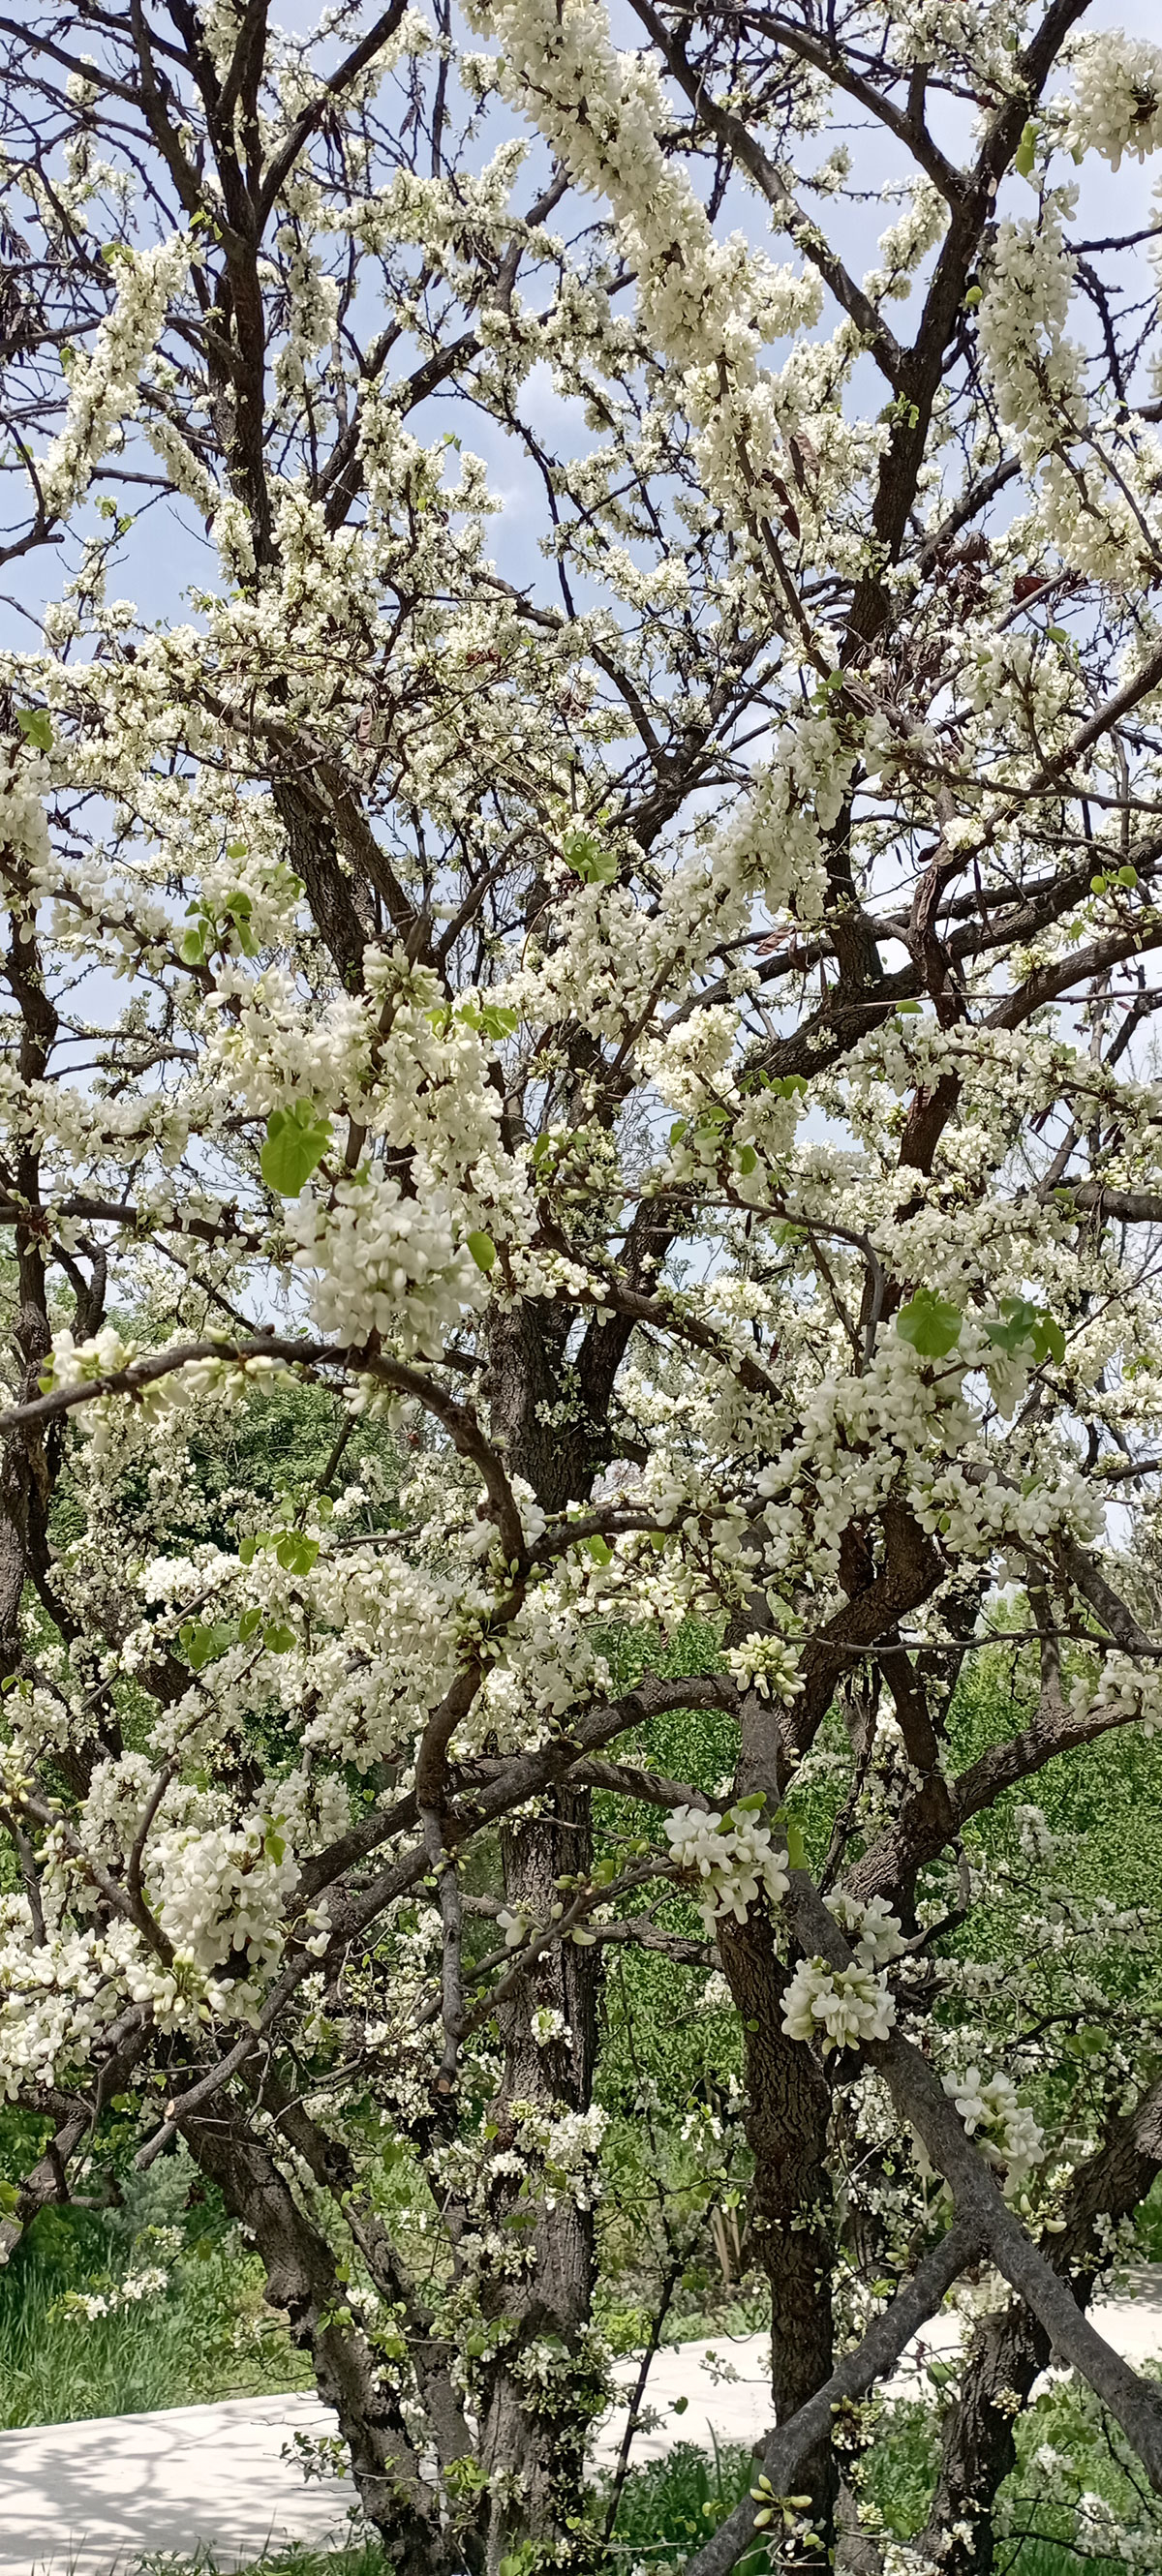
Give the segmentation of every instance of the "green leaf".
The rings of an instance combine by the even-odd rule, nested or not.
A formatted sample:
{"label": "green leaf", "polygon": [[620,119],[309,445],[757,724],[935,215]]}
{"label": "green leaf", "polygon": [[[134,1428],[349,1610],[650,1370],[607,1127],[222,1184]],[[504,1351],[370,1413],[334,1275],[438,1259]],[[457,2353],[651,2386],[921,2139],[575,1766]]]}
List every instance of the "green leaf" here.
{"label": "green leaf", "polygon": [[1001,1317],[986,1319],[985,1328],[990,1342],[1012,1356],[1027,1341],[1031,1340],[1038,1310],[1026,1301],[1011,1298],[1003,1300]]}
{"label": "green leaf", "polygon": [[183,962],[192,967],[204,963],[206,951],[204,931],[194,926],[183,933],[179,942],[179,954]]}
{"label": "green leaf", "polygon": [[921,1013],[922,1007],[917,1000],[903,1000],[896,1005],[897,1016],[916,1015]]}
{"label": "green leaf", "polygon": [[611,1560],[613,1551],[606,1539],[599,1534],[591,1534],[585,1543],[592,1559],[600,1566],[608,1565]]}
{"label": "green leaf", "polygon": [[207,1623],[195,1620],[184,1623],[179,1632],[179,1643],[189,1668],[196,1673],[220,1657],[234,1641],[232,1628],[223,1622]]}
{"label": "green leaf", "polygon": [[286,1197],[297,1196],[317,1166],[331,1141],[331,1121],[308,1100],[272,1112],[267,1122],[266,1140],[260,1157],[262,1176],[268,1187]]}
{"label": "green leaf", "polygon": [[514,1033],[519,1024],[520,1014],[517,1009],[490,1003],[480,1005],[478,1017],[483,1033],[491,1039],[497,1041]]}
{"label": "green leaf", "polygon": [[277,1622],[270,1622],[265,1629],[263,1643],[267,1650],[275,1654],[287,1653],[296,1643],[294,1631],[287,1625]]}
{"label": "green leaf", "polygon": [[788,1099],[804,1094],[807,1089],[807,1077],[800,1075],[778,1076],[759,1070],[742,1077],[740,1087],[745,1091],[766,1091],[776,1097]]}
{"label": "green leaf", "polygon": [[308,1573],[319,1555],[319,1542],[296,1530],[284,1532],[280,1538],[275,1549],[276,1559],[280,1567],[297,1575]]}
{"label": "green leaf", "polygon": [[239,1621],[239,1641],[246,1644],[256,1634],[262,1622],[262,1613],[260,1609],[253,1607],[241,1614]]}
{"label": "green leaf", "polygon": [[801,1827],[793,1820],[789,1820],[786,1827],[788,1864],[793,1871],[805,1868],[806,1858],[804,1837]]}
{"label": "green leaf", "polygon": [[1017,174],[1027,179],[1031,179],[1034,171],[1038,126],[1036,121],[1031,119],[1024,126],[1013,166]]}
{"label": "green leaf", "polygon": [[248,1566],[253,1562],[256,1550],[256,1540],[254,1536],[247,1536],[240,1541],[238,1552],[241,1565]]}
{"label": "green leaf", "polygon": [[474,1230],[466,1236],[467,1247],[478,1268],[486,1275],[494,1268],[497,1258],[497,1249],[492,1239],[487,1233],[480,1230]]}
{"label": "green leaf", "polygon": [[563,843],[563,854],[569,867],[586,883],[606,884],[615,880],[618,873],[618,861],[616,855],[604,847],[593,835],[578,829]]}
{"label": "green leaf", "polygon": [[756,1170],[758,1163],[758,1155],[754,1147],[748,1144],[743,1146],[739,1152],[738,1163],[740,1175],[747,1178]]}
{"label": "green leaf", "polygon": [[959,1310],[930,1290],[922,1289],[901,1309],[897,1319],[897,1334],[923,1357],[939,1358],[949,1354],[959,1339],[963,1319]]}
{"label": "green leaf", "polygon": [[967,291],[964,298],[964,304],[967,309],[972,310],[979,306],[982,300],[982,288],[978,285],[973,285]]}
{"label": "green leaf", "polygon": [[16,709],[16,721],[26,741],[35,748],[48,753],[53,747],[53,738],[50,716],[45,709],[21,709]]}
{"label": "green leaf", "polygon": [[1091,2059],[1102,2054],[1108,2045],[1107,2033],[1099,2026],[1089,2025],[1066,2037],[1063,2046],[1068,2055],[1084,2060]]}
{"label": "green leaf", "polygon": [[286,1846],[285,1838],[272,1827],[267,1830],[264,1839],[264,1850],[267,1856],[276,1867],[280,1864],[285,1854]]}
{"label": "green leaf", "polygon": [[1008,1298],[1001,1300],[1001,1316],[984,1320],[989,1341],[1012,1357],[1024,1346],[1031,1343],[1035,1363],[1040,1366],[1049,1358],[1059,1365],[1064,1362],[1066,1351],[1065,1333],[1059,1323],[1044,1309],[1022,1299]]}

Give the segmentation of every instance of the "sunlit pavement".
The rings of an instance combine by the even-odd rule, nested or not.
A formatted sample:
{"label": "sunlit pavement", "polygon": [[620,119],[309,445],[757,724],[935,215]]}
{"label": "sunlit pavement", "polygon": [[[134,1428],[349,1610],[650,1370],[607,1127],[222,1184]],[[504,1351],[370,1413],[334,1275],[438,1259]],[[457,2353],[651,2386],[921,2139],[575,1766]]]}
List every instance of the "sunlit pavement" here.
{"label": "sunlit pavement", "polygon": [[[313,2441],[335,2429],[332,2416],[311,2396],[292,2393],[0,2434],[0,2576],[127,2576],[142,2553],[212,2554],[222,2569],[242,2566],[292,2540],[338,2544],[346,2536],[355,2493],[348,2477],[305,2481],[299,2458],[282,2456],[300,2434]],[[665,2348],[651,2369],[646,2411],[632,2449],[635,2462],[660,2457],[678,2441],[754,2443],[770,2425],[766,2340],[759,2334],[735,2342],[727,2337]],[[1162,2278],[1155,2270],[1140,2276],[1137,2296],[1094,2305],[1094,2321],[1118,2351],[1136,2365],[1162,2356]],[[891,2386],[897,2394],[923,2391],[928,2363],[949,2358],[959,2338],[958,2322],[945,2316],[924,2331]],[[605,2466],[617,2457],[625,2421],[624,2403],[601,2426],[594,2457]],[[639,2367],[631,2358],[615,2366],[627,2405]]]}

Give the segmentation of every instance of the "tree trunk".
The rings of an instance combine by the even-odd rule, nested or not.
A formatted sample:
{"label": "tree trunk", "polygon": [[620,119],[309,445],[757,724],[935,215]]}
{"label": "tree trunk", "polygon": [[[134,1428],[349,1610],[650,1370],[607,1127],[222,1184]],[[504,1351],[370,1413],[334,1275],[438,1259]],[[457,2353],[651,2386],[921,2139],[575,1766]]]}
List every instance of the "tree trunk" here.
{"label": "tree trunk", "polygon": [[[496,2227],[511,2242],[511,2252],[481,2282],[485,2317],[506,2322],[507,2336],[492,2364],[481,2416],[481,2457],[492,2481],[486,2538],[489,2576],[509,2549],[525,2537],[555,2549],[557,2564],[580,2567],[589,2557],[590,2540],[576,2527],[590,2414],[600,2406],[603,2382],[596,2368],[587,2384],[584,2356],[593,2282],[593,2222],[586,2183],[554,2182],[534,2142],[552,2120],[583,2118],[591,2107],[600,1951],[568,1943],[544,1953],[530,1978],[521,1981],[501,2015],[505,2060],[495,2153],[520,2160],[516,2170],[498,2175],[491,2195]],[[551,1307],[526,1303],[494,1309],[487,1322],[486,1396],[493,1435],[502,1444],[510,1473],[524,1478],[549,1513],[588,1495],[600,1452],[600,1430],[573,1395],[568,1420],[562,1415],[564,1334]],[[502,1839],[506,1902],[539,1923],[550,1920],[560,1878],[587,1872],[593,1859],[589,1791],[558,1789],[538,1816],[510,1824]],[[554,2015],[552,2034],[537,2038],[536,2015]],[[553,2369],[571,2355],[568,2379]]]}
{"label": "tree trunk", "polygon": [[[597,1951],[567,1943],[544,1953],[529,1978],[521,1982],[504,2011],[505,2075],[497,2116],[496,2155],[515,2166],[498,2174],[491,2198],[493,2224],[511,2244],[504,2270],[492,2269],[481,2283],[481,2304],[486,2318],[508,2329],[490,2372],[481,2425],[481,2458],[492,2480],[487,2543],[487,2576],[494,2576],[503,2555],[526,2536],[555,2549],[557,2565],[581,2567],[591,2555],[588,2539],[577,2527],[588,2425],[604,2393],[600,2370],[587,2374],[585,2355],[593,2276],[593,2219],[583,2165],[576,2185],[537,2144],[552,2122],[583,2117],[590,2106],[595,2054]],[[507,1828],[503,1848],[507,1902],[544,1922],[557,1899],[556,1880],[587,1869],[592,1855],[588,1794],[561,1788],[546,1813]]]}
{"label": "tree trunk", "polygon": [[441,2529],[435,2491],[422,2472],[389,2377],[377,2363],[340,2280],[330,2245],[299,2203],[265,2143],[217,2101],[205,2120],[190,2120],[183,2134],[198,2166],[218,2186],[232,2215],[250,2232],[266,2269],[268,2303],[287,2312],[293,2341],[309,2356],[321,2398],[335,2410],[365,2514],[382,2538],[389,2561],[399,2576],[435,2576],[448,2563],[447,2533]]}
{"label": "tree trunk", "polygon": [[[831,2279],[833,2251],[829,2214],[830,2191],[825,2162],[830,2105],[829,2086],[809,2048],[782,2035],[783,1998],[788,1979],[775,1951],[769,1918],[754,1908],[743,1925],[726,1920],[719,1931],[720,1955],[745,2034],[747,2069],[746,2133],[755,2161],[747,2215],[749,2248],[765,2270],[770,2289],[772,2354],[771,2383],[776,2423],[785,2422],[830,2376],[834,2361]],[[811,2498],[811,2521],[823,2544],[813,2562],[825,2566],[832,2540],[838,2482],[831,2445],[825,2442],[806,2459],[800,2489]]]}

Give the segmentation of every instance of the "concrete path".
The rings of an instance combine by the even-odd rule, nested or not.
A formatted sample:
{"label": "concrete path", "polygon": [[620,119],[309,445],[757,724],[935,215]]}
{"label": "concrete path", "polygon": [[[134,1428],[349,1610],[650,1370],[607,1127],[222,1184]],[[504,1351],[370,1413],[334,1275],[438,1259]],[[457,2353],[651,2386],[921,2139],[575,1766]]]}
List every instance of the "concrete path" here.
{"label": "concrete path", "polygon": [[[333,2417],[309,2394],[288,2394],[0,2434],[0,2576],[127,2576],[146,2553],[192,2556],[200,2550],[223,2570],[245,2566],[268,2550],[298,2540],[318,2546],[340,2545],[356,2500],[348,2477],[305,2482],[298,2459],[281,2456],[302,2435],[308,2443],[334,2431]],[[769,2426],[766,2338],[758,2335],[735,2342],[726,2337],[665,2348],[650,2371],[647,2418],[634,2441],[634,2461],[662,2457],[677,2441],[754,2443]],[[1139,2296],[1096,2305],[1094,2319],[1117,2350],[1136,2364],[1162,2357],[1162,2287],[1157,2271],[1142,2276]],[[940,2318],[916,2341],[891,2387],[898,2394],[923,2392],[925,2364],[954,2352],[960,2333],[955,2318]],[[629,2359],[615,2368],[626,2401],[601,2426],[595,2456],[604,2465],[616,2458],[638,2365]]]}
{"label": "concrete path", "polygon": [[297,2432],[316,2437],[334,2431],[334,2419],[314,2397],[296,2393],[0,2433],[0,2571],[7,2576],[120,2576],[147,2552],[210,2553],[223,2569],[247,2565],[275,2544],[297,2539],[320,2545],[341,2541],[354,2490],[348,2478],[305,2484],[300,2467],[280,2456]]}

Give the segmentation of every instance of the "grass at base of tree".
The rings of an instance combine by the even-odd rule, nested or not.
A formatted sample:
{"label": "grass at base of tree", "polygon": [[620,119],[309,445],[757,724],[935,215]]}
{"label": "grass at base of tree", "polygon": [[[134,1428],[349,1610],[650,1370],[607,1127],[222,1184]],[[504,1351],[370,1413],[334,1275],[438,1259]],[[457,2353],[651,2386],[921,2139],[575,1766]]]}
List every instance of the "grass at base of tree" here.
{"label": "grass at base of tree", "polygon": [[[304,2547],[256,2563],[239,2576],[391,2576],[390,2564],[377,2544],[370,2542],[352,2548],[323,2553]],[[1125,2576],[1118,2562],[1079,2561],[1075,2551],[1049,2543],[1023,2542],[1017,2559],[997,2558],[997,2576]],[[131,2576],[226,2576],[212,2555],[183,2560],[166,2555],[151,2556],[139,2561]],[[609,2576],[623,2576],[627,2567],[652,2564],[639,2552],[636,2559],[623,2543],[609,2559]],[[669,2557],[658,2556],[652,2563],[664,2568],[679,2567],[689,2550],[671,2545]]]}
{"label": "grass at base of tree", "polygon": [[[371,2539],[336,2550],[319,2550],[305,2544],[295,2544],[240,2571],[238,2576],[392,2576],[391,2566],[379,2544]],[[135,2562],[128,2576],[227,2576],[212,2552],[200,2552],[191,2558],[160,2552],[146,2554]]]}

